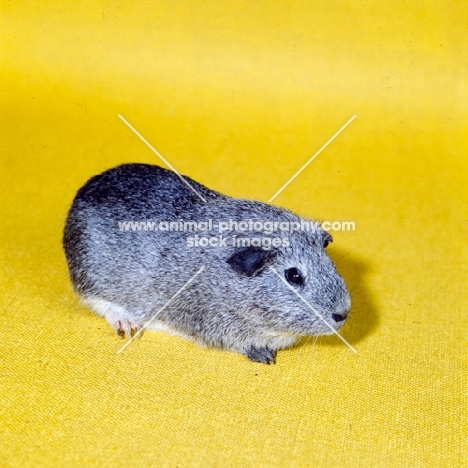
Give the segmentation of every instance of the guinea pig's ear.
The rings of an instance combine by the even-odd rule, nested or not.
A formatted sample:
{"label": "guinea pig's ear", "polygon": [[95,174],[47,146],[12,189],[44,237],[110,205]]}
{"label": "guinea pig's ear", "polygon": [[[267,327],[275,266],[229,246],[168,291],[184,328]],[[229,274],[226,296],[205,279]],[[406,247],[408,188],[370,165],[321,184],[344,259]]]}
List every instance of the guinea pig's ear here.
{"label": "guinea pig's ear", "polygon": [[236,272],[249,277],[255,276],[263,270],[266,266],[272,262],[276,255],[274,251],[264,249],[260,247],[247,247],[239,250],[230,257],[227,262]]}

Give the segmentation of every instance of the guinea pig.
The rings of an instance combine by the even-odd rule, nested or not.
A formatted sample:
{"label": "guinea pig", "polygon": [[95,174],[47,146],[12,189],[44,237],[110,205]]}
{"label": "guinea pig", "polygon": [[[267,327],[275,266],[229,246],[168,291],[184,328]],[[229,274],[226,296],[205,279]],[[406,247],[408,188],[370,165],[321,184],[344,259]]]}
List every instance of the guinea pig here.
{"label": "guinea pig", "polygon": [[277,350],[292,346],[300,337],[333,333],[341,327],[347,318],[351,305],[350,295],[345,284],[325,250],[333,238],[317,223],[300,217],[290,211],[257,201],[229,197],[211,190],[189,178],[157,166],[144,164],[123,164],[92,177],[77,193],[66,219],[63,244],[73,287],[84,303],[108,321],[121,337],[131,337],[145,328],[160,330],[195,341],[202,345],[241,353],[252,361],[267,364],[274,363]]}

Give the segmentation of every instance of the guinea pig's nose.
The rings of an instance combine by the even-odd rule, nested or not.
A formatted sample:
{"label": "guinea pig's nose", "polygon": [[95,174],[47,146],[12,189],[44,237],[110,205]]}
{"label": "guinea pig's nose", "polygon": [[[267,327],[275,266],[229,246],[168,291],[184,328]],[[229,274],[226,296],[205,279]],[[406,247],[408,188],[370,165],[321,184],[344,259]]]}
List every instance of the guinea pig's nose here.
{"label": "guinea pig's nose", "polygon": [[340,322],[344,321],[347,317],[347,314],[341,315],[343,314],[332,314],[332,317],[335,322]]}

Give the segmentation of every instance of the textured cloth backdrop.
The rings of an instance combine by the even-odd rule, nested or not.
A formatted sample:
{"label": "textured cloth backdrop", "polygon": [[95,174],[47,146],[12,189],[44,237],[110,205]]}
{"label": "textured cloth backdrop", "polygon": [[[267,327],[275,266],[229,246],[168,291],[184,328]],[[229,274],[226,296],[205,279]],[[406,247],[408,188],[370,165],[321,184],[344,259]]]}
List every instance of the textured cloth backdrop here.
{"label": "textured cloth backdrop", "polygon": [[[1,111],[0,296],[4,332],[0,343],[0,466],[334,467],[457,467],[466,463],[466,397],[463,374],[466,363],[467,195],[467,2],[458,1],[188,1],[123,2],[113,1],[1,1],[0,29],[2,38]],[[273,203],[325,221],[355,221],[355,231],[332,231],[335,241],[330,251],[353,294],[353,310],[342,334],[359,352],[355,355],[335,337],[322,338],[279,353],[276,366],[256,365],[240,355],[207,349],[158,332],[148,332],[117,355],[122,344],[105,321],[79,304],[71,288],[60,243],[65,214],[77,189],[92,175],[122,162],[146,162],[164,165],[119,118],[120,113],[181,172],[222,193],[267,201],[354,114],[357,118],[277,197]]]}

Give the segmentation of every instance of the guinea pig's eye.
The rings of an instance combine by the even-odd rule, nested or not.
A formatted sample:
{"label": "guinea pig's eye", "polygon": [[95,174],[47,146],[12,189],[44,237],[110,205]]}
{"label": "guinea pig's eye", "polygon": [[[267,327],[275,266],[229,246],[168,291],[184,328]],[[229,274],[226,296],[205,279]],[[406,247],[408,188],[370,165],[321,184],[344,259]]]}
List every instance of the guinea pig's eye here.
{"label": "guinea pig's eye", "polygon": [[285,277],[288,282],[293,285],[303,285],[304,283],[304,278],[302,274],[299,269],[293,267],[289,269],[285,270]]}

